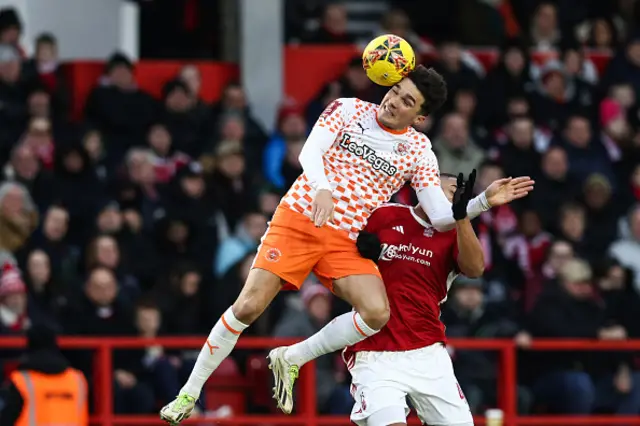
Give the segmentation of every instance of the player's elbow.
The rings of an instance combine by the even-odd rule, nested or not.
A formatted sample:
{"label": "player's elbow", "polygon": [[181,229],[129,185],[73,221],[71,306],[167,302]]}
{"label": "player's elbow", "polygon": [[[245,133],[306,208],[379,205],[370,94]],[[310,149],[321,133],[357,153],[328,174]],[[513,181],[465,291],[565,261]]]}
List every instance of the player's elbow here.
{"label": "player's elbow", "polygon": [[431,222],[431,223],[436,230],[436,231],[441,232],[446,232],[454,228],[456,223],[451,221],[449,217],[433,218],[429,218]]}

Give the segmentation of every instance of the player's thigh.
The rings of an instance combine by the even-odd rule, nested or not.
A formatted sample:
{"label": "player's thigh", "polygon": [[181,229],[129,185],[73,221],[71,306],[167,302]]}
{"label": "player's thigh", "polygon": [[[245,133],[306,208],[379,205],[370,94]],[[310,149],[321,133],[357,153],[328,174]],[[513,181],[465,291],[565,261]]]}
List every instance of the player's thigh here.
{"label": "player's thigh", "polygon": [[406,419],[407,416],[406,411],[403,407],[397,405],[395,406],[387,407],[372,414],[366,421],[366,426],[403,426],[407,424]]}
{"label": "player's thigh", "polygon": [[416,367],[416,371],[412,373],[411,389],[409,393],[409,398],[419,417],[424,423],[435,426],[469,426],[474,424],[470,408],[465,396],[455,376],[450,356],[442,344],[437,344],[427,348],[412,359]]}
{"label": "player's thigh", "polygon": [[315,265],[322,256],[324,248],[319,237],[319,231],[307,217],[299,213],[280,206],[275,213],[268,227],[267,231],[263,237],[251,270],[261,269],[269,272],[279,277],[285,284],[285,288],[295,288],[299,289]]}
{"label": "player's thigh", "polygon": [[249,273],[244,285],[238,297],[232,307],[233,312],[236,318],[241,322],[248,325],[254,322],[266,309],[281,290],[284,282],[279,276],[269,271],[262,269],[252,269]]}
{"label": "player's thigh", "polygon": [[409,410],[406,400],[408,388],[400,382],[395,380],[396,374],[396,363],[389,359],[389,354],[381,352],[362,352],[355,355],[355,359],[353,365],[350,369],[352,380],[351,392],[354,399],[354,405],[351,416],[351,420],[358,425],[378,426],[396,424],[401,424],[406,421]]}
{"label": "player's thigh", "polygon": [[333,291],[336,295],[351,304],[364,320],[371,328],[379,330],[386,324],[389,319],[390,313],[389,303],[384,285],[382,280],[379,276],[371,274],[357,274],[334,279]]}
{"label": "player's thigh", "polygon": [[389,306],[383,282],[378,269],[374,262],[360,256],[353,240],[351,240],[345,232],[326,227],[323,230],[323,241],[325,245],[325,251],[323,256],[313,269],[316,276],[338,296],[352,305],[360,314],[368,325],[374,328],[381,328],[389,318]]}

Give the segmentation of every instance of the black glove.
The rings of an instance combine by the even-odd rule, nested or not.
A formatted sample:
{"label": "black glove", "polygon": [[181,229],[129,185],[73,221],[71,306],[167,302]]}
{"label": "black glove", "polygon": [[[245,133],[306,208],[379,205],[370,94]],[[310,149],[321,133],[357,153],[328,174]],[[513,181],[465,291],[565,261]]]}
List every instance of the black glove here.
{"label": "black glove", "polygon": [[375,234],[363,231],[361,231],[358,236],[356,243],[356,245],[360,255],[365,258],[377,262],[380,256],[382,250],[381,243],[379,239]]}
{"label": "black glove", "polygon": [[473,191],[476,177],[476,171],[474,168],[466,182],[465,183],[463,174],[461,172],[457,178],[457,188],[454,194],[452,206],[453,216],[456,221],[462,220],[467,217],[467,206],[473,195]]}

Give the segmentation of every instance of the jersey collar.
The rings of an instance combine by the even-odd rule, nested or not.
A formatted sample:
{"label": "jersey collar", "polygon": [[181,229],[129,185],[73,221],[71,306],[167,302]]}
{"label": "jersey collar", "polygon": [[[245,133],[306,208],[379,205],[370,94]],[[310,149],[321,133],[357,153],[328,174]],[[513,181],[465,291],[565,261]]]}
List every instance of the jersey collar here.
{"label": "jersey collar", "polygon": [[410,209],[411,214],[416,221],[421,225],[426,228],[430,228],[433,226],[417,215],[413,206]]}
{"label": "jersey collar", "polygon": [[376,111],[375,118],[376,122],[379,127],[385,131],[389,133],[398,135],[405,134],[409,129],[408,127],[400,130],[397,130],[389,128],[379,121],[377,112]]}

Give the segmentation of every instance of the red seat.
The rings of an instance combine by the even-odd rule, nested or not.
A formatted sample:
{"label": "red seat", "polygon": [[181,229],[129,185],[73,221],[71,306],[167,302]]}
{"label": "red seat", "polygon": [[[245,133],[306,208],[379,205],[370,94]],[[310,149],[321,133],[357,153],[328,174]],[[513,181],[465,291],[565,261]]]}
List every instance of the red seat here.
{"label": "red seat", "polygon": [[6,379],[9,377],[12,372],[16,370],[20,362],[16,360],[8,360],[3,362],[3,378]]}
{"label": "red seat", "polygon": [[247,399],[246,395],[249,387],[245,378],[240,372],[237,365],[233,359],[227,357],[214,372],[205,385],[204,392],[204,399],[207,410],[215,410],[225,405],[231,408],[233,415],[240,415],[246,412]]}
{"label": "red seat", "polygon": [[247,360],[246,377],[251,389],[251,402],[253,405],[270,409],[276,407],[272,402],[272,388],[271,375],[268,366],[268,362],[264,355],[252,355]]}

